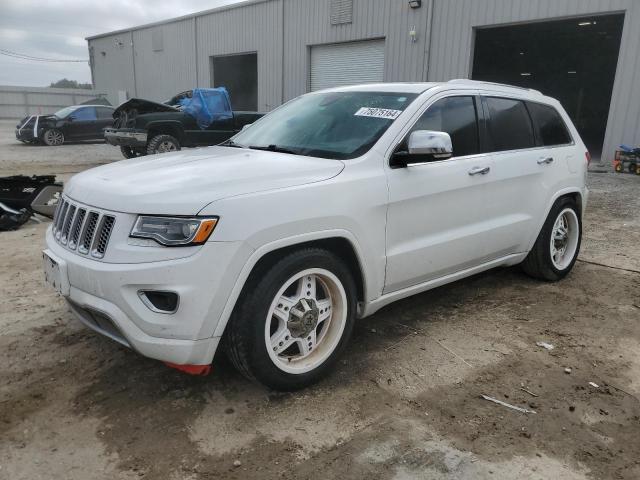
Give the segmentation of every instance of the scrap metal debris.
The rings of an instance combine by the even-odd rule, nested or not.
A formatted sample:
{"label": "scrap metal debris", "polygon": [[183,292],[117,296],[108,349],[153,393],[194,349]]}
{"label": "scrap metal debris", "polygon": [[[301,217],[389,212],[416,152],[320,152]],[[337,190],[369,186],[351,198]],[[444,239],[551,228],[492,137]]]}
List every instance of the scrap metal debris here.
{"label": "scrap metal debris", "polygon": [[539,341],[535,343],[538,346],[544,348],[548,350],[551,350],[555,348],[554,345],[551,344],[546,342],[541,341]]}
{"label": "scrap metal debris", "polygon": [[62,190],[62,184],[57,182],[55,176],[49,175],[33,176],[17,175],[0,178],[0,231],[15,230],[32,218],[36,213],[48,217],[52,217]]}
{"label": "scrap metal debris", "polygon": [[590,383],[588,384],[594,388],[599,388],[599,385],[593,382],[588,382]]}
{"label": "scrap metal debris", "polygon": [[523,413],[529,413],[536,414],[537,412],[533,410],[531,410],[513,405],[510,404],[489,396],[482,394],[481,393],[481,398],[482,398],[489,401],[503,406],[520,412]]}
{"label": "scrap metal debris", "polygon": [[532,392],[523,386],[519,389],[525,392],[534,397],[539,397],[539,395]]}

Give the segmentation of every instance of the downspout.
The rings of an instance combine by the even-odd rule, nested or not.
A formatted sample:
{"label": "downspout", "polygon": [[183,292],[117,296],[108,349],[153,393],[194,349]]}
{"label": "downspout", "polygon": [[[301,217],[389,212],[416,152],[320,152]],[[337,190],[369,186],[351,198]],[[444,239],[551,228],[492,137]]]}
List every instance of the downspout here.
{"label": "downspout", "polygon": [[132,58],[132,66],[134,89],[134,97],[137,97],[137,81],[136,76],[135,55],[135,49],[134,42],[133,31],[134,30],[130,31],[131,44]]}
{"label": "downspout", "polygon": [[285,98],[285,89],[284,85],[285,79],[285,20],[285,0],[281,0],[281,58],[282,56],[281,65],[281,105],[284,104]]}
{"label": "downspout", "polygon": [[196,87],[200,87],[199,78],[199,64],[198,43],[197,20],[198,16],[194,16],[193,20],[194,20],[194,43],[195,65],[195,77],[196,75],[195,83]]}
{"label": "downspout", "polygon": [[424,81],[429,82],[429,76],[431,56],[432,43],[433,31],[433,23],[435,4],[435,0],[430,0],[428,8],[427,17],[428,32],[427,39],[428,43],[427,50],[427,54],[423,70],[423,77]]}

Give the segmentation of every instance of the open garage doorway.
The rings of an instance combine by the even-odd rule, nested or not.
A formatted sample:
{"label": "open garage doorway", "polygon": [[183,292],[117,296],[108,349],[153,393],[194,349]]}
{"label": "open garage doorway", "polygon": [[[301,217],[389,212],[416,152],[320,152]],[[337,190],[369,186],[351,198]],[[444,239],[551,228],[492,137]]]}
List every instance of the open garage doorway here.
{"label": "open garage doorway", "polygon": [[232,108],[236,111],[258,111],[258,82],[257,53],[246,53],[211,57],[211,85],[214,87],[225,87],[229,93],[231,98]]}
{"label": "open garage doorway", "polygon": [[536,89],[559,100],[569,114],[594,158],[599,158],[602,151],[623,26],[624,14],[613,14],[563,20],[476,29],[472,79],[511,84]]}

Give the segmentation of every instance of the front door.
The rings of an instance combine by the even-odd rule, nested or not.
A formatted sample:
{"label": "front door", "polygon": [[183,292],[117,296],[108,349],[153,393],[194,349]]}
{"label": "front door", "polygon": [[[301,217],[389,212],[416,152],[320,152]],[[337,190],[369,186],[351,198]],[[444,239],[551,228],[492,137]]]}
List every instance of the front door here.
{"label": "front door", "polygon": [[396,291],[481,264],[488,259],[488,242],[491,233],[490,216],[485,207],[492,164],[491,155],[481,153],[478,113],[481,106],[476,92],[456,92],[455,96],[443,94],[429,101],[427,109],[405,135],[399,146],[399,150],[411,131],[420,130],[445,131],[451,135],[454,155],[449,159],[411,165],[405,168],[388,169],[389,201],[387,223],[387,264],[384,293]]}

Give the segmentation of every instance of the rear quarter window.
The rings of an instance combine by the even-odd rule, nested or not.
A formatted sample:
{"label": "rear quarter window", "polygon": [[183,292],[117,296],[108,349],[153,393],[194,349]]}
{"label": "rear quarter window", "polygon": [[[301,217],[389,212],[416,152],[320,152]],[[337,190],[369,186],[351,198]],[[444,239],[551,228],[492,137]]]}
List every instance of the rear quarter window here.
{"label": "rear quarter window", "polygon": [[564,145],[572,143],[572,139],[564,121],[557,110],[552,106],[531,102],[527,102],[527,107],[531,115],[533,121],[536,134],[536,143],[540,146],[551,146]]}
{"label": "rear quarter window", "polygon": [[535,146],[535,141],[533,128],[529,114],[523,101],[514,99],[493,97],[485,97],[486,104],[488,108],[489,118],[489,132],[492,145],[491,151],[504,151],[531,148]]}

